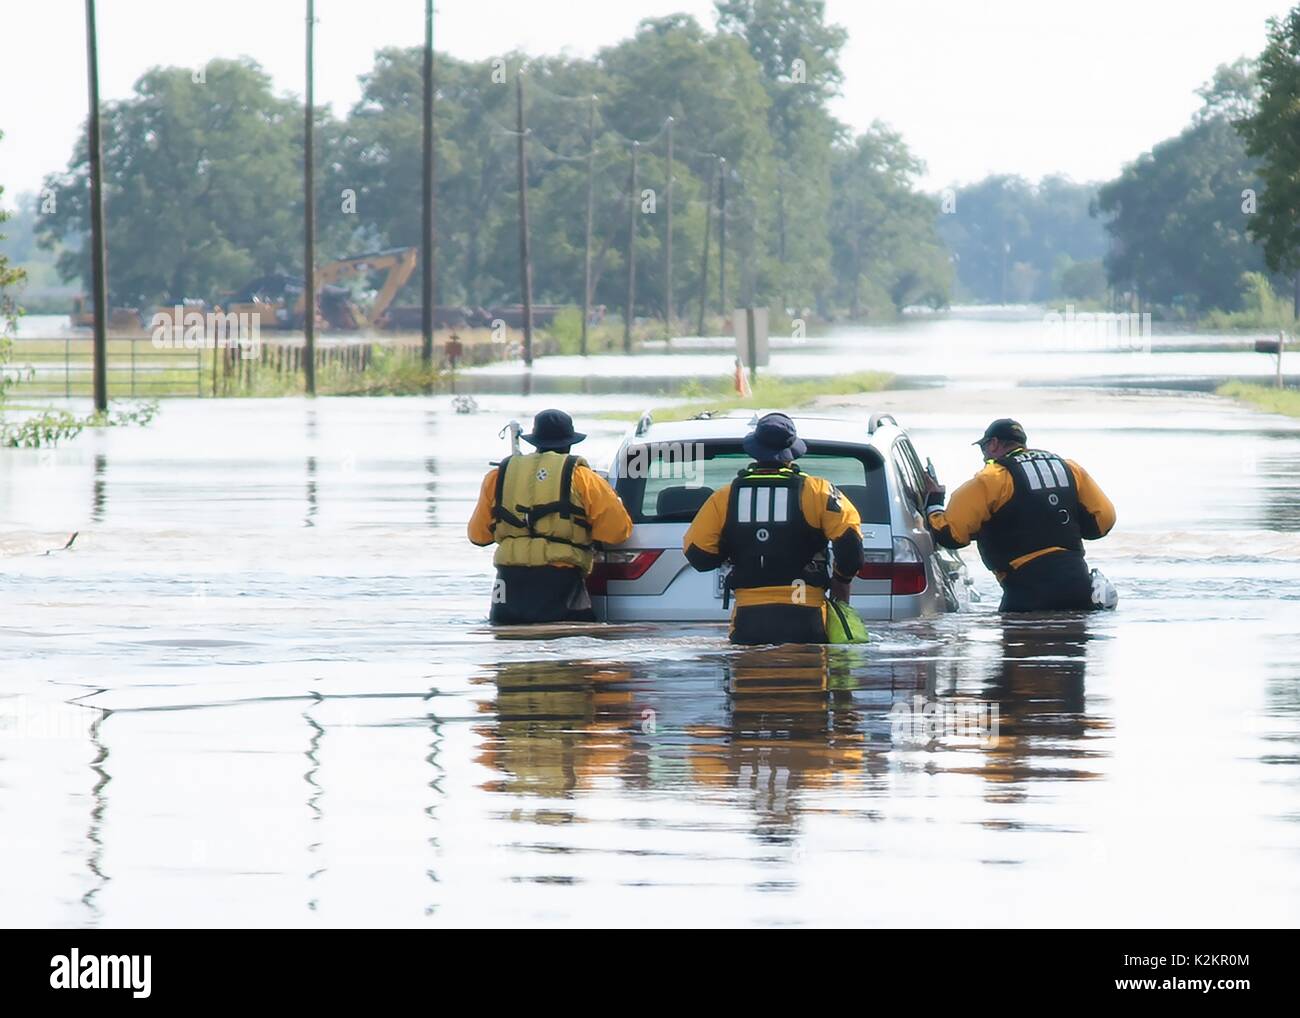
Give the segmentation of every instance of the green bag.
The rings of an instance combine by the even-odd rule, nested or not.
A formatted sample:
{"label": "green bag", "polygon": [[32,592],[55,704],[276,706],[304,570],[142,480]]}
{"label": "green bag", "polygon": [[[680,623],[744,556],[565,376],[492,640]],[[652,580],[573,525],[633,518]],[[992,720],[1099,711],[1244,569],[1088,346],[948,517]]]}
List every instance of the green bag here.
{"label": "green bag", "polygon": [[869,635],[863,619],[849,603],[827,596],[826,627],[828,642],[832,644],[865,643],[869,642]]}

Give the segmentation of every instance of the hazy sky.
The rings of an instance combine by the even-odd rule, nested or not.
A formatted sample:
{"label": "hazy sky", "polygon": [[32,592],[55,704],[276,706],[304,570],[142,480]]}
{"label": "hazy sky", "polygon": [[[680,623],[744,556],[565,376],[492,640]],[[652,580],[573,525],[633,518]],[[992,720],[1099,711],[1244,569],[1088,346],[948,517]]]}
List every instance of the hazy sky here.
{"label": "hazy sky", "polygon": [[[893,124],[928,166],[927,187],[974,180],[992,172],[1015,172],[1031,178],[1060,171],[1078,180],[1108,179],[1137,154],[1183,127],[1198,102],[1193,90],[1211,75],[1216,65],[1262,49],[1266,18],[1287,11],[1287,0],[1240,0],[1188,3],[1184,0],[895,0],[827,0],[829,19],[850,31],[842,62],[847,81],[834,113],[858,131],[877,118]],[[86,111],[83,0],[0,0],[0,181],[9,203],[16,192],[36,189],[44,173],[64,167]],[[126,97],[139,74],[154,64],[197,66],[214,56],[250,55],[270,72],[278,88],[301,94],[304,3],[294,0],[99,0],[101,90],[105,99]],[[436,26],[436,47],[463,58],[482,58],[515,48],[585,55],[631,34],[640,19],[685,10],[712,27],[712,0],[442,0]],[[424,0],[317,0],[317,98],[342,113],[358,97],[357,75],[370,68],[375,48],[422,42]]]}

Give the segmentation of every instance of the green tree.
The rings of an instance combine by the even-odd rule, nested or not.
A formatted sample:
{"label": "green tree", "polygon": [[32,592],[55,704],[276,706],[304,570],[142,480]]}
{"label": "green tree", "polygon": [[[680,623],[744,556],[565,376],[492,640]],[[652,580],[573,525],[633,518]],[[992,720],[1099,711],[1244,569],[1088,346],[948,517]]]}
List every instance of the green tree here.
{"label": "green tree", "polygon": [[[22,270],[12,266],[6,254],[0,253],[0,367],[8,362],[12,340],[11,335],[15,328],[19,311],[13,291],[24,282],[25,276]],[[3,205],[4,186],[0,184],[0,228],[9,218],[9,214]],[[0,377],[0,398],[2,398],[8,382]],[[0,242],[5,238],[0,232]],[[0,132],[0,142],[4,133]]]}
{"label": "green tree", "polygon": [[[111,289],[114,302],[144,305],[190,297],[211,297],[256,275],[278,271],[300,272],[301,200],[301,107],[289,99],[272,95],[269,78],[253,61],[214,60],[207,65],[201,82],[186,68],[153,68],[137,81],[131,98],[106,104],[103,113],[105,214]],[[56,195],[56,211],[42,218],[37,231],[45,245],[82,238],[89,233],[89,163],[84,131],[65,173],[48,176],[44,185]],[[65,279],[89,279],[88,244],[64,252],[58,264]]]}
{"label": "green tree", "polygon": [[1058,274],[1059,280],[1057,287],[1059,294],[1067,298],[1081,300],[1100,300],[1104,297],[1107,286],[1107,279],[1104,265],[1101,258],[1062,265]]}
{"label": "green tree", "polygon": [[1033,186],[1021,177],[1008,175],[992,175],[977,183],[955,191],[955,202],[941,208],[938,223],[940,231],[956,257],[956,272],[962,298],[991,303],[1003,303],[1016,298],[1008,286],[1010,275],[1031,235],[1030,209],[1033,203]]}
{"label": "green tree", "polygon": [[1162,142],[1124,169],[1119,178],[1100,188],[1096,208],[1108,218],[1105,227],[1113,241],[1104,263],[1113,288],[1138,294],[1144,300],[1193,312],[1214,308],[1234,310],[1242,306],[1241,280],[1244,274],[1265,269],[1264,257],[1247,232],[1251,218],[1248,194],[1261,188],[1256,165],[1231,119],[1251,100],[1251,85],[1236,66],[1220,70],[1210,86],[1200,91],[1206,102],[1189,127],[1175,137]]}
{"label": "green tree", "polygon": [[[1272,271],[1294,275],[1300,273],[1300,6],[1295,7],[1282,19],[1269,19],[1267,44],[1257,63],[1258,100],[1254,111],[1237,111],[1236,126],[1246,141],[1248,154],[1259,160],[1258,169],[1262,184],[1257,211],[1248,225],[1249,236],[1262,243],[1266,264]],[[1294,312],[1300,316],[1300,281],[1296,283]]]}
{"label": "green tree", "polygon": [[[438,303],[491,303],[510,287],[510,266],[492,260],[493,238],[513,220],[504,195],[512,186],[514,163],[505,126],[513,122],[513,84],[494,83],[489,62],[465,63],[439,54],[437,65],[437,101],[435,105],[437,263],[435,284]],[[421,242],[419,209],[422,198],[422,52],[421,48],[379,50],[372,70],[362,77],[362,96],[340,128],[336,159],[329,170],[330,190],[352,189],[358,197],[351,232],[353,247],[418,246]]]}
{"label": "green tree", "polygon": [[[539,302],[582,302],[590,97],[596,95],[593,272],[594,302],[621,309],[626,297],[625,271],[631,197],[627,190],[631,140],[639,139],[639,188],[655,191],[655,211],[637,215],[637,303],[639,314],[662,314],[665,288],[663,246],[666,223],[666,117],[674,116],[674,292],[680,314],[697,300],[708,178],[721,154],[735,171],[729,208],[731,293],[733,297],[747,220],[742,203],[771,177],[766,95],[758,66],[740,39],[705,32],[694,19],[679,15],[643,22],[631,38],[604,49],[592,60],[550,57],[527,60],[520,52],[472,64],[439,55],[437,209],[439,302],[479,305],[519,301],[515,111],[516,75],[524,64],[534,295]],[[356,228],[376,244],[418,243],[419,168],[420,50],[383,50],[363,82],[363,96],[341,127],[337,162],[329,179],[358,193]]]}
{"label": "green tree", "polygon": [[[697,301],[701,254],[708,179],[721,155],[728,161],[728,300],[744,296],[743,286],[759,287],[767,251],[754,242],[768,221],[772,176],[770,137],[766,126],[769,100],[762,84],[761,71],[742,40],[728,35],[708,33],[689,15],[641,21],[634,37],[601,51],[596,58],[609,77],[609,96],[600,103],[601,118],[615,140],[632,138],[644,141],[639,155],[641,186],[657,189],[657,213],[639,219],[638,276],[644,271],[644,286],[637,284],[648,310],[662,310],[664,285],[661,246],[665,227],[662,203],[666,185],[665,118],[674,116],[675,293],[681,311],[687,303]],[[598,292],[600,302],[618,306],[625,300],[621,272],[608,272]],[[626,250],[627,214],[613,216],[619,229],[612,244],[617,252]],[[619,175],[615,193],[626,194],[626,145],[614,169]],[[716,264],[709,274],[712,288],[719,282]],[[712,259],[718,253],[716,227]],[[620,198],[618,208],[626,210],[626,201]]]}
{"label": "green tree", "polygon": [[946,207],[941,203],[937,229],[955,256],[958,295],[962,299],[988,303],[1047,300],[1060,295],[1059,282],[1064,267],[1076,261],[1100,260],[1106,249],[1105,232],[1090,212],[1096,193],[1096,185],[1078,184],[1059,176],[1049,176],[1034,184],[1018,176],[994,175],[955,191]]}
{"label": "green tree", "polygon": [[853,318],[879,312],[892,313],[910,304],[923,303],[939,306],[947,302],[951,276],[948,255],[934,228],[934,201],[915,191],[915,180],[924,168],[896,133],[878,122],[850,145],[839,146],[833,151],[831,171],[832,193],[829,228],[836,288],[830,296],[831,306],[846,307]]}
{"label": "green tree", "polygon": [[7,223],[5,239],[0,240],[0,254],[7,256],[11,265],[19,267],[26,273],[29,308],[33,291],[42,288],[59,286],[60,276],[57,270],[57,259],[62,252],[56,248],[51,250],[40,246],[35,230],[41,219],[41,198],[37,193],[19,193],[14,200],[14,208]]}
{"label": "green tree", "polygon": [[[673,292],[678,316],[695,311],[704,279],[703,238],[712,224],[708,305],[718,307],[720,236],[709,183],[725,158],[728,302],[878,306],[946,300],[949,268],[932,223],[931,200],[917,193],[915,163],[898,137],[878,126],[854,143],[827,110],[843,79],[837,62],[845,33],[826,23],[822,0],[722,0],[715,31],[682,14],[642,21],[633,35],[586,58],[509,55],[472,63],[439,54],[436,69],[437,301],[487,306],[520,300],[515,86],[524,70],[534,295],[542,303],[581,303],[586,222],[588,129],[595,95],[593,300],[619,310],[626,300],[626,253],[636,244],[638,314],[664,314],[668,118],[673,117]],[[198,83],[188,69],[156,68],[141,77],[131,98],[105,107],[104,125],[110,283],[116,303],[168,302],[181,297],[214,297],[260,274],[301,272],[301,106],[291,97],[275,96],[265,74],[250,61],[212,61]],[[318,110],[318,239],[321,260],[370,249],[420,244],[422,51],[393,48],[378,51],[357,103],[340,119]],[[42,246],[64,244],[58,262],[66,278],[88,275],[81,239],[88,231],[85,139],[81,140],[65,173],[50,177],[58,211],[38,223]],[[639,189],[651,194],[634,218],[627,179],[633,140],[638,142]],[[415,280],[403,296],[418,300]]]}
{"label": "green tree", "polygon": [[809,223],[826,223],[831,204],[831,147],[847,133],[829,112],[828,104],[840,91],[844,75],[837,61],[848,34],[839,26],[826,24],[824,0],[717,0],[718,30],[741,37],[762,71],[762,81],[769,98],[768,124],[773,143],[772,220],[768,229],[773,248],[762,285],[787,304],[802,304],[823,298],[831,260],[830,240],[826,231],[806,228]]}

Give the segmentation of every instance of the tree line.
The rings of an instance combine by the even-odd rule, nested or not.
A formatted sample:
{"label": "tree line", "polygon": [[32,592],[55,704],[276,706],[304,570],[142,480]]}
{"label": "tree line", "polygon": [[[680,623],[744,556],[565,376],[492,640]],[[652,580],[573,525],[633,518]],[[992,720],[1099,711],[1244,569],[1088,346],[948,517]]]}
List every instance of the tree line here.
{"label": "tree line", "polygon": [[1237,310],[1246,305],[1263,306],[1279,293],[1291,297],[1295,314],[1300,318],[1300,9],[1298,5],[1282,18],[1268,19],[1265,47],[1258,57],[1220,66],[1200,94],[1203,104],[1183,132],[1154,146],[1098,192],[1097,211],[1105,218],[1111,246],[1105,264],[1111,286],[1139,303],[1193,315],[1213,309]]}
{"label": "tree line", "polygon": [[[633,35],[585,59],[512,53],[482,62],[437,58],[437,302],[483,306],[519,301],[517,80],[522,73],[536,301],[582,304],[589,185],[593,211],[591,300],[620,311],[627,297],[627,257],[635,245],[636,314],[663,317],[671,289],[674,316],[684,321],[743,302],[812,310],[824,317],[886,315],[912,304],[1102,301],[1189,316],[1243,307],[1265,286],[1289,294],[1300,258],[1300,7],[1269,23],[1262,54],[1217,68],[1191,123],[1101,184],[999,175],[934,195],[919,188],[924,166],[898,133],[878,122],[856,137],[828,111],[842,83],[843,30],[826,22],[822,0],[718,0],[713,30],[684,14],[643,21]],[[301,107],[250,60],[214,60],[201,69],[155,68],[142,75],[131,96],[103,110],[110,278],[114,302],[142,306],[217,295],[260,275],[301,275]],[[382,49],[362,81],[361,99],[342,116],[317,110],[319,252],[322,259],[420,242],[421,50]],[[83,136],[68,163],[8,226],[11,263],[35,240],[55,252],[65,280],[89,276],[79,241],[88,230],[87,154]],[[672,144],[672,281],[667,280],[669,140]]]}
{"label": "tree line", "polygon": [[[951,268],[934,224],[933,201],[916,187],[923,167],[898,135],[878,123],[856,138],[827,111],[843,77],[838,60],[845,32],[826,22],[822,0],[719,0],[714,31],[683,14],[645,20],[632,36],[585,59],[512,53],[487,61],[464,61],[439,53],[436,72],[436,290],[438,303],[478,306],[519,301],[517,77],[522,73],[535,300],[582,304],[589,181],[593,206],[592,300],[619,310],[627,298],[627,258],[635,245],[636,314],[663,316],[667,302],[668,139],[672,140],[672,312],[680,320],[741,302],[867,313],[947,300]],[[140,77],[130,98],[106,104],[102,118],[111,291],[116,303],[146,305],[226,292],[261,274],[301,274],[301,104],[274,91],[264,70],[247,60],[213,60],[202,69],[154,68]],[[317,214],[320,259],[419,243],[422,51],[417,47],[382,49],[362,81],[362,97],[343,117],[317,111]],[[89,225],[84,136],[65,170],[45,180],[53,210],[34,219],[37,236],[46,247],[64,246],[58,267],[65,278],[86,278],[85,257],[77,243]],[[636,192],[629,176],[635,148]]]}

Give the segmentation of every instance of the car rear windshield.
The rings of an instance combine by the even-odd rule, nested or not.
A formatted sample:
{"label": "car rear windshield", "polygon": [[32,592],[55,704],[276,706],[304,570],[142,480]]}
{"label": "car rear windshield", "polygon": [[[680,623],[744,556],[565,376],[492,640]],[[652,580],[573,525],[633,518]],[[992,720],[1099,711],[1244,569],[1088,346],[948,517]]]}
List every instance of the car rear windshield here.
{"label": "car rear windshield", "polygon": [[[689,523],[712,492],[732,481],[751,461],[737,441],[704,443],[701,460],[697,458],[698,449],[691,444],[645,445],[628,447],[615,488],[635,523]],[[884,463],[875,449],[859,446],[809,442],[809,451],[798,462],[801,472],[830,480],[852,502],[865,522],[884,523],[889,519]]]}

